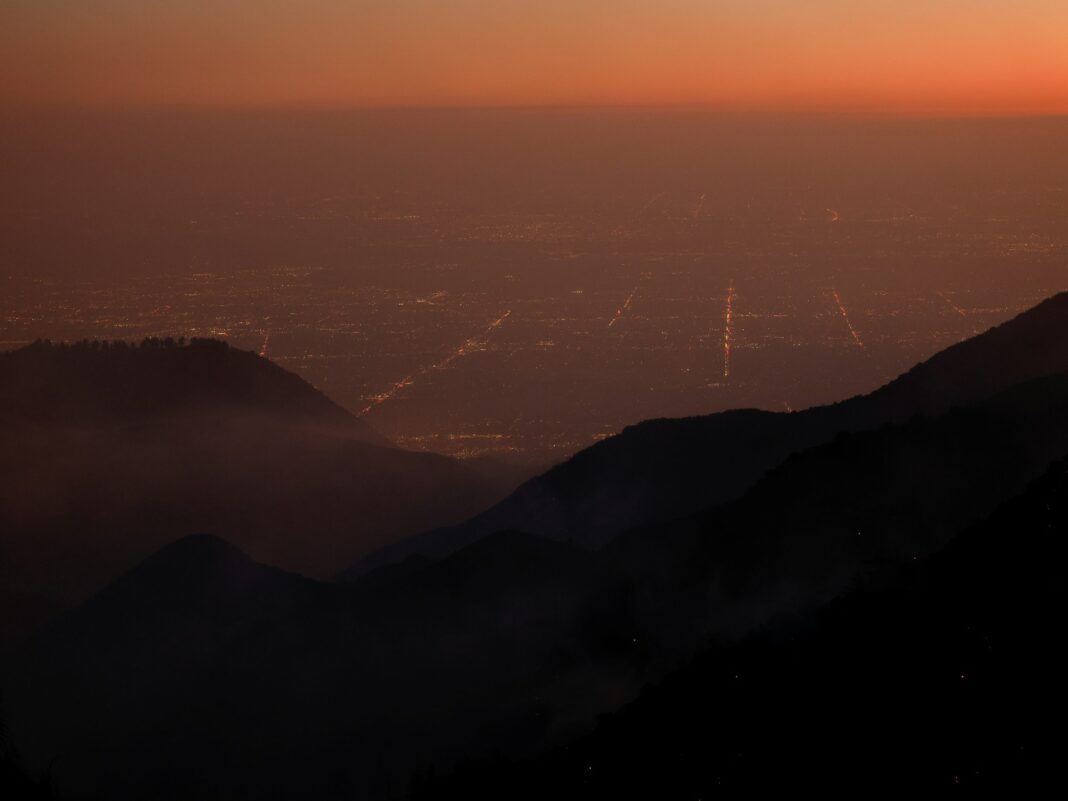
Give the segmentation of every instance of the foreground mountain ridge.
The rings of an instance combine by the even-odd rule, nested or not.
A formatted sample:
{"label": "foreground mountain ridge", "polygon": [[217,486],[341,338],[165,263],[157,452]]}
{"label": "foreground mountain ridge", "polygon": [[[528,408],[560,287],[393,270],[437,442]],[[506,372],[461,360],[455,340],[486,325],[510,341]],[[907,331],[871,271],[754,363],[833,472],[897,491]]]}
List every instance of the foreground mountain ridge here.
{"label": "foreground mountain ridge", "polygon": [[212,537],[187,538],[170,546],[43,632],[4,682],[21,704],[12,730],[34,755],[67,754],[61,780],[115,797],[388,797],[407,786],[407,777],[432,764],[442,771],[477,755],[535,756],[584,732],[597,715],[618,708],[700,648],[803,625],[810,614],[863,581],[887,581],[901,565],[921,561],[1005,502],[1068,450],[1068,373],[1026,381],[977,404],[839,437],[789,458],[738,500],[684,518],[629,530],[598,552],[520,531],[499,531],[440,559],[417,559],[373,572],[357,582],[322,583],[260,565]]}
{"label": "foreground mountain ridge", "polygon": [[1058,743],[1047,734],[1063,719],[1064,654],[1058,637],[1065,592],[1062,572],[1068,534],[1068,461],[1060,460],[1016,498],[955,539],[942,552],[847,594],[802,624],[773,629],[734,644],[713,646],[618,712],[600,719],[595,731],[534,761],[477,760],[443,779],[427,773],[416,786],[415,799],[565,798],[612,799],[623,797],[696,798],[761,790],[854,792],[859,786],[899,792],[974,790],[1043,794],[1061,780],[1062,757]]}
{"label": "foreground mountain ridge", "polygon": [[[187,537],[165,547],[37,635],[0,673],[12,702],[11,732],[40,770],[59,752],[54,775],[60,786],[111,798],[394,798],[406,790],[460,796],[591,793],[614,798],[631,791],[657,798],[656,781],[677,766],[679,795],[710,794],[719,779],[735,786],[797,778],[809,783],[839,784],[820,742],[847,756],[842,780],[855,788],[893,767],[864,748],[876,740],[894,757],[917,755],[916,768],[900,771],[901,782],[936,783],[994,767],[1008,777],[1023,764],[1002,750],[992,763],[970,731],[991,732],[986,706],[969,706],[954,682],[994,664],[1011,685],[1053,658],[1054,612],[1020,622],[1029,604],[1044,600],[1061,554],[1030,537],[1011,542],[1012,526],[986,528],[987,555],[965,585],[948,576],[944,593],[911,605],[912,572],[987,519],[1022,519],[1059,533],[1060,517],[1049,518],[1026,487],[1068,452],[1068,370],[1044,372],[1068,346],[1068,320],[1056,313],[1036,324],[1054,336],[1035,360],[1025,352],[1014,360],[1009,336],[1001,354],[1025,380],[1001,388],[989,362],[935,397],[986,392],[980,399],[836,434],[786,455],[733,499],[627,528],[599,547],[504,526],[440,556],[416,556],[372,570],[355,581],[323,582],[266,566],[258,556],[211,536]],[[671,677],[699,651],[704,669],[671,703],[657,701],[621,739],[582,739],[597,718],[639,698],[642,687]],[[872,704],[875,720],[902,720],[896,706],[923,721],[923,705],[907,696],[911,688],[923,702],[941,703],[940,721],[962,713],[960,725],[937,727],[910,752],[865,724],[853,711]],[[985,640],[967,633],[974,617],[1024,655],[1025,663],[976,661]],[[1036,696],[1023,708],[999,688],[991,721],[1008,721],[1012,733],[1035,722]],[[1019,593],[998,620],[998,547],[1006,548],[1007,588]],[[478,766],[443,785],[427,778],[473,759]],[[873,607],[852,605],[858,585],[882,591]],[[821,729],[821,698],[836,698],[827,732]],[[620,776],[578,781],[573,767]],[[548,757],[533,764],[549,784],[527,776],[524,758]],[[934,680],[917,668],[927,654],[938,663]],[[733,676],[753,675],[752,690],[732,688]],[[846,625],[823,621],[844,603]],[[1028,583],[1028,553],[1044,562]],[[962,745],[947,756],[939,747],[957,735]],[[800,742],[808,759],[790,757],[790,745]],[[649,720],[659,735],[654,743],[642,732]],[[989,351],[984,347],[964,361],[973,366]],[[808,630],[832,632],[820,640],[807,639]],[[894,670],[909,675],[898,693]],[[644,772],[642,749],[656,757]],[[493,754],[508,761],[485,768]]]}
{"label": "foreground mountain ridge", "polygon": [[361,559],[342,575],[353,579],[380,565],[398,561],[411,554],[442,556],[495,530],[521,528],[545,536],[568,539],[597,548],[628,527],[682,516],[737,498],[789,454],[827,441],[840,431],[857,431],[922,415],[937,414],[957,405],[979,401],[1023,381],[1068,370],[1068,348],[1063,344],[1068,328],[1068,292],[1055,295],[1012,319],[981,334],[946,348],[879,389],[838,403],[790,413],[737,409],[700,417],[648,420],[583,450],[564,463],[527,482],[502,502],[458,526],[429,531],[386,547]]}

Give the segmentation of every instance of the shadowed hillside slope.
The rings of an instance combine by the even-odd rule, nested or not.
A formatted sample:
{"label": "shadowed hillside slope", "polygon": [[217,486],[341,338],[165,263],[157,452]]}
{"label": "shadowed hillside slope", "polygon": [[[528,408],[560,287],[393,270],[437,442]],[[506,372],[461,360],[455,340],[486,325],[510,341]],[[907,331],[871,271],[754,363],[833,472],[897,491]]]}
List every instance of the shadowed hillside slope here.
{"label": "shadowed hillside slope", "polygon": [[459,520],[496,500],[507,490],[449,458],[398,449],[298,377],[259,357],[212,340],[195,340],[188,345],[152,340],[139,347],[99,343],[65,346],[40,343],[0,356],[0,604],[3,608],[0,638],[26,628],[79,600],[168,541],[196,531],[222,532],[260,559],[313,575],[329,575],[362,553],[430,525]]}
{"label": "shadowed hillside slope", "polygon": [[1064,461],[989,519],[958,537],[943,552],[837,600],[812,620],[775,629],[733,645],[712,648],[618,713],[601,719],[595,732],[535,762],[485,761],[468,765],[443,782],[425,776],[416,799],[664,798],[708,798],[757,790],[896,790],[907,793],[964,789],[1017,793],[1044,792],[1062,780],[1063,754],[1054,732],[1065,713],[1062,686],[1065,664],[1061,636],[1068,515],[1068,469]]}
{"label": "shadowed hillside slope", "polygon": [[411,554],[442,555],[495,530],[516,528],[597,547],[628,527],[678,517],[737,498],[789,454],[829,440],[840,431],[858,431],[924,414],[936,414],[954,406],[980,400],[1023,381],[1068,370],[1068,293],[1062,293],[996,328],[944,350],[875,392],[836,404],[793,413],[735,410],[701,417],[646,421],[595,445],[520,487],[504,501],[461,525],[433,531],[393,544],[361,560],[344,575],[351,577]]}
{"label": "shadowed hillside slope", "polygon": [[320,583],[256,564],[231,546],[210,537],[190,538],[168,547],[38,635],[0,680],[19,704],[12,710],[13,730],[37,769],[55,754],[65,754],[54,775],[59,785],[119,798],[386,797],[405,788],[413,771],[433,764],[443,771],[468,757],[534,755],[584,732],[597,715],[617,708],[709,642],[729,642],[769,627],[801,625],[808,614],[864,581],[886,580],[901,566],[920,561],[1007,501],[1068,450],[1068,378],[1067,374],[1032,380],[969,407],[834,439],[788,459],[738,500],[683,519],[628,531],[598,552],[518,531],[500,531],[438,560],[418,557],[374,571],[354,582]]}
{"label": "shadowed hillside slope", "polygon": [[390,442],[336,404],[298,376],[249,351],[239,351],[218,340],[194,339],[188,344],[156,339],[134,346],[124,342],[87,341],[70,345],[40,341],[22,349],[0,354],[0,421],[9,424],[70,425],[141,425],[175,416],[221,413],[260,414],[286,424],[303,423],[342,428],[358,440],[386,447]]}

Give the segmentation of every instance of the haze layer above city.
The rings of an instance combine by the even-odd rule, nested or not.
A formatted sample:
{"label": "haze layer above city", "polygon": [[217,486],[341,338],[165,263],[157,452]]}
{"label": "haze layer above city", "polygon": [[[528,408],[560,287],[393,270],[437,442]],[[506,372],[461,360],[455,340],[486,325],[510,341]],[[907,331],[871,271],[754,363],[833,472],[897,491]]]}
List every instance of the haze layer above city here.
{"label": "haze layer above city", "polygon": [[1068,250],[1068,119],[940,118],[716,113],[696,110],[496,110],[355,111],[43,111],[7,116],[0,135],[0,346],[7,350],[36,339],[216,337],[261,353],[299,374],[402,446],[462,456],[492,455],[534,465],[548,464],[643,418],[700,414],[740,406],[790,411],[872,389],[947,345],[974,334],[1067,287],[1063,266]]}

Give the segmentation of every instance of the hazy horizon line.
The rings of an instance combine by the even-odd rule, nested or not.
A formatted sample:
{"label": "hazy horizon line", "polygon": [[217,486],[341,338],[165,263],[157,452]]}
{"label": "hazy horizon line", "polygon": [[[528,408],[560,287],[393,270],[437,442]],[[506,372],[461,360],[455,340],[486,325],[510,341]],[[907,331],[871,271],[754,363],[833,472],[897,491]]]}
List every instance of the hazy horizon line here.
{"label": "hazy horizon line", "polygon": [[746,106],[693,102],[635,103],[502,103],[382,104],[270,103],[254,104],[176,103],[14,103],[0,104],[0,115],[11,116],[56,113],[177,113],[202,114],[325,113],[478,112],[645,113],[700,113],[733,117],[853,118],[897,119],[1068,119],[1068,109],[1051,111],[1016,109],[912,109],[833,107],[815,108],[768,106]]}

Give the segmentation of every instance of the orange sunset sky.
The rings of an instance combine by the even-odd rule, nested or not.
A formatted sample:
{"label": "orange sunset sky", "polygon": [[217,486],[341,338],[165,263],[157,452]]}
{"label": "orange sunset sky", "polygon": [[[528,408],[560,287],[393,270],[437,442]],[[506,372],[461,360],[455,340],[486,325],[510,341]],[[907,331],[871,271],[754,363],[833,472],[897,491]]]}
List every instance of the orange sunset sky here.
{"label": "orange sunset sky", "polygon": [[620,105],[703,104],[727,109],[1054,114],[1068,113],[1068,0],[348,0],[0,0],[0,104],[7,106],[82,106],[301,107]]}

